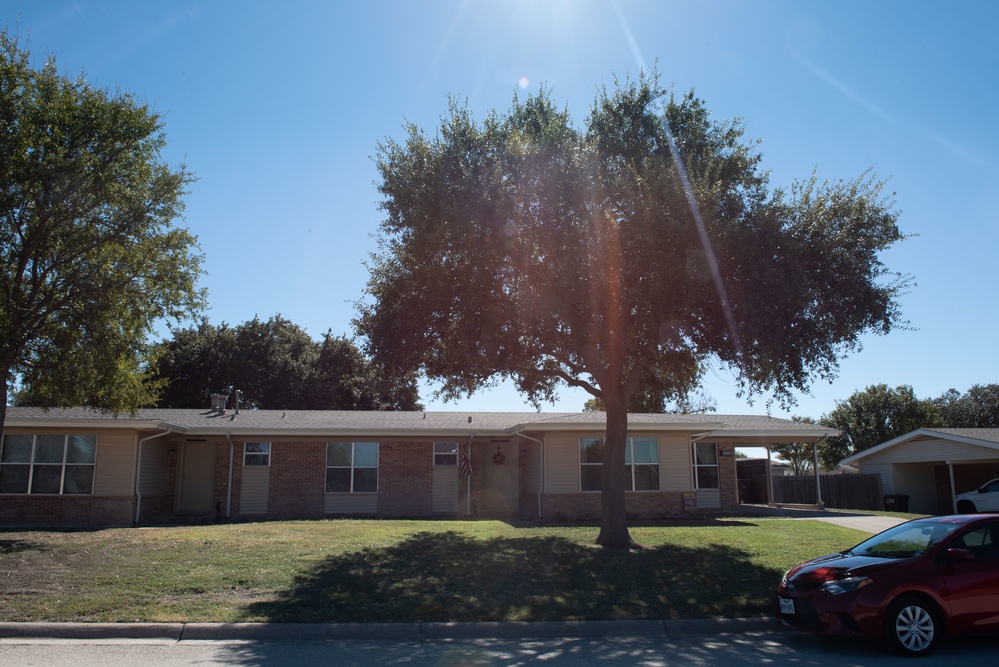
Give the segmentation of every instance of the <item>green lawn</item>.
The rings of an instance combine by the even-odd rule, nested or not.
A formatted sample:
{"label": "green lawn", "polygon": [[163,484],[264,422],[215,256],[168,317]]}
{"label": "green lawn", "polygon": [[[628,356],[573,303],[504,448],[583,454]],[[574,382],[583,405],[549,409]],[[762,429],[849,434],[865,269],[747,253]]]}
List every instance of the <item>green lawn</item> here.
{"label": "green lawn", "polygon": [[494,521],[302,521],[171,528],[115,529],[85,532],[0,532],[0,618],[7,621],[398,622],[425,621],[520,621],[606,619],[660,619],[757,616],[769,613],[781,573],[796,562],[851,546],[865,538],[865,533],[820,522],[776,519],[733,519],[632,526],[632,535],[644,548],[626,553],[595,548],[596,527],[516,526]]}

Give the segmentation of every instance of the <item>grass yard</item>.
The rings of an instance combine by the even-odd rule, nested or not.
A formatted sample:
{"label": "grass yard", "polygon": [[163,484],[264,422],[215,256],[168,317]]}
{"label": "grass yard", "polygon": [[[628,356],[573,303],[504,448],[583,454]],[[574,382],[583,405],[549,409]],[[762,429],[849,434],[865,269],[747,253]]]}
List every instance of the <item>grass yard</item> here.
{"label": "grass yard", "polygon": [[774,519],[734,519],[631,527],[633,538],[645,548],[625,553],[595,548],[596,527],[516,526],[494,521],[299,521],[168,528],[114,529],[84,532],[0,532],[0,618],[7,621],[393,622],[434,621],[514,621],[740,617],[770,614],[774,592],[782,572],[799,561],[852,546],[866,537],[865,533],[821,522]]}

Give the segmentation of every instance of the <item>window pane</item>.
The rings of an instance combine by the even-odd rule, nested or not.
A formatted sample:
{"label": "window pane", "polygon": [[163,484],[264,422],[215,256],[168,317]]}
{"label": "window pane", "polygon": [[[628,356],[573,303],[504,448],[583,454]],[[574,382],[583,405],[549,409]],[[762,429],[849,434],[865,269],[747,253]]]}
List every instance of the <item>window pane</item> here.
{"label": "window pane", "polygon": [[94,466],[90,465],[67,465],[66,467],[63,494],[91,494],[93,487],[93,480]]}
{"label": "window pane", "polygon": [[354,444],[354,466],[371,467],[376,467],[378,464],[378,443],[368,442],[359,442]]}
{"label": "window pane", "polygon": [[64,452],[66,440],[66,436],[57,436],[47,435],[38,437],[35,450],[34,459],[34,463],[63,463],[64,459]]}
{"label": "window pane", "polygon": [[457,454],[434,454],[434,466],[443,465],[457,465]]}
{"label": "window pane", "polygon": [[20,465],[4,464],[0,466],[0,493],[9,493],[26,494],[28,491],[28,486],[30,470],[30,465]]}
{"label": "window pane", "polygon": [[269,466],[269,454],[244,454],[244,466]]}
{"label": "window pane", "polygon": [[244,446],[245,453],[270,453],[270,442],[246,442]]}
{"label": "window pane", "polygon": [[706,465],[717,465],[717,452],[715,443],[695,443],[695,460],[697,464]]}
{"label": "window pane", "polygon": [[331,442],[327,444],[327,466],[351,466],[351,443],[343,442]]}
{"label": "window pane", "polygon": [[0,460],[4,463],[30,463],[33,439],[32,435],[8,435],[4,437],[2,457]]}
{"label": "window pane", "polygon": [[581,491],[597,491],[601,489],[601,485],[602,465],[581,465]]}
{"label": "window pane", "polygon": [[647,464],[658,463],[658,442],[656,438],[632,438],[633,460],[632,462],[638,464]]}
{"label": "window pane", "polygon": [[604,438],[580,438],[580,462],[584,464],[589,463],[603,463],[604,442]]}
{"label": "window pane", "polygon": [[62,471],[62,465],[35,465],[32,477],[31,488],[31,494],[59,494]]}
{"label": "window pane", "polygon": [[434,445],[434,454],[457,454],[458,450],[458,443],[450,442],[436,442]]}
{"label": "window pane", "polygon": [[696,467],[697,474],[698,488],[703,489],[715,489],[719,488],[717,467],[711,466],[707,467]]}
{"label": "window pane", "polygon": [[377,468],[356,468],[354,471],[354,486],[353,490],[355,493],[376,492],[377,488],[378,471]]}
{"label": "window pane", "polygon": [[326,473],[326,493],[343,493],[350,492],[351,470],[348,468],[327,468]]}
{"label": "window pane", "polygon": [[95,463],[96,457],[96,450],[97,440],[96,436],[71,435],[68,439],[67,459],[66,463]]}
{"label": "window pane", "polygon": [[659,490],[659,465],[636,465],[634,471],[635,491]]}

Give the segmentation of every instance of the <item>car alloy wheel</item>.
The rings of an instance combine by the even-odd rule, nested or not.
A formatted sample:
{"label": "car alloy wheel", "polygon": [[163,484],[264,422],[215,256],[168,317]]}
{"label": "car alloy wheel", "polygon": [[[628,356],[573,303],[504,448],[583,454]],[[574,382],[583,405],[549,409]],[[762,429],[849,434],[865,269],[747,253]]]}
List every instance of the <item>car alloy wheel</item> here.
{"label": "car alloy wheel", "polygon": [[916,656],[927,655],[935,645],[938,637],[939,630],[934,611],[930,605],[916,596],[902,596],[892,603],[886,617],[886,637],[895,650],[905,655]]}

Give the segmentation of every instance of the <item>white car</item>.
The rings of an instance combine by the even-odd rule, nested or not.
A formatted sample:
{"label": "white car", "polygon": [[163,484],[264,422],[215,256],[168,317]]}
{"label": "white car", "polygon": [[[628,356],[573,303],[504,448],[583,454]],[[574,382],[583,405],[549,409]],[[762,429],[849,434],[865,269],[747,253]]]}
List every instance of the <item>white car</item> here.
{"label": "white car", "polygon": [[999,477],[986,483],[974,491],[962,493],[956,496],[956,508],[959,513],[992,512],[999,511]]}

